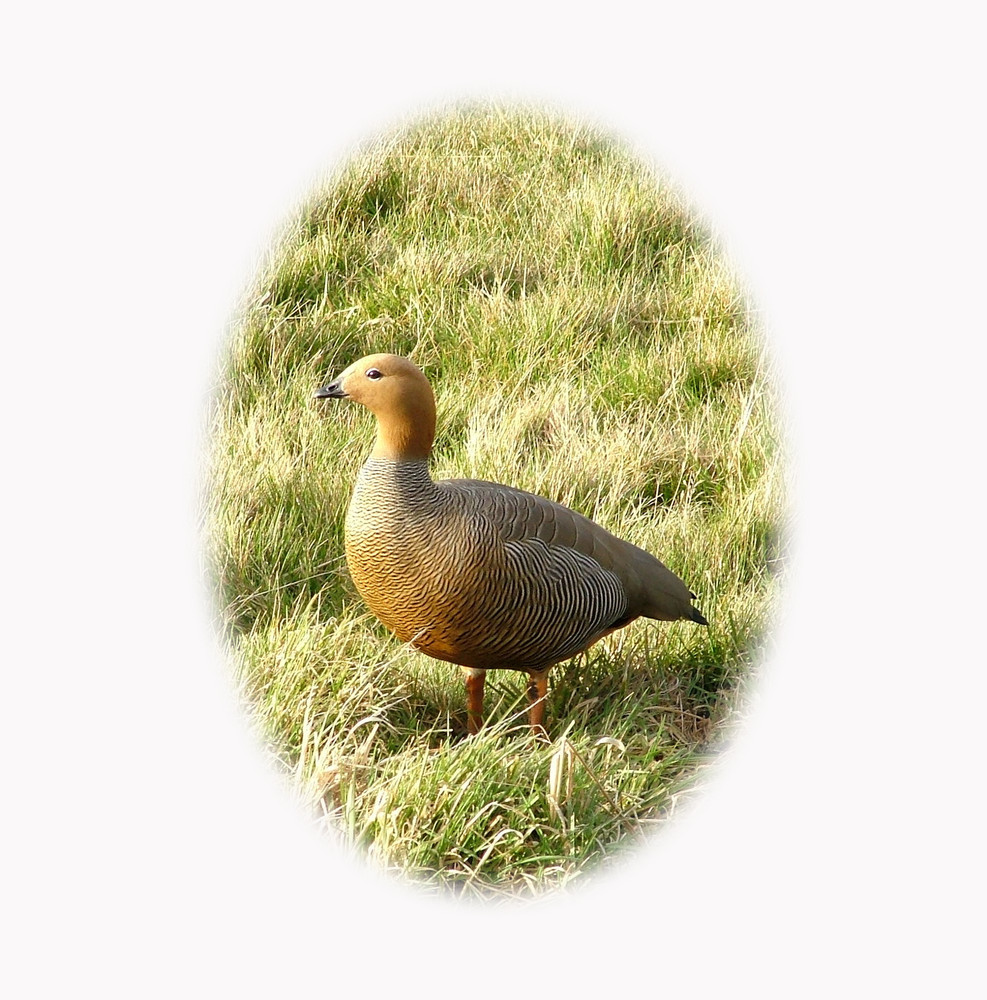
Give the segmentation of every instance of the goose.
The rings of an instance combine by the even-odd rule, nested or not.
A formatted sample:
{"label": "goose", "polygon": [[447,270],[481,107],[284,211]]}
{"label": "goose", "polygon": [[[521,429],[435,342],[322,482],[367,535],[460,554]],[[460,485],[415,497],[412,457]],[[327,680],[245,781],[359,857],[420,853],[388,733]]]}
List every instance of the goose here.
{"label": "goose", "polygon": [[640,617],[664,621],[686,620],[707,626],[687,585],[652,554],[610,533],[595,522],[561,504],[509,486],[472,479],[433,480],[428,469],[437,424],[433,390],[421,369],[408,358],[379,352],[359,359],[314,393],[316,399],[345,399],[364,405],[377,419],[373,449],[357,477],[345,520],[345,554],[354,585],[373,614],[400,639],[433,658],[459,665],[464,672],[469,735],[482,729],[485,676],[490,669],[511,669],[528,674],[529,725],[536,736],[547,737],[544,721],[548,670]]}

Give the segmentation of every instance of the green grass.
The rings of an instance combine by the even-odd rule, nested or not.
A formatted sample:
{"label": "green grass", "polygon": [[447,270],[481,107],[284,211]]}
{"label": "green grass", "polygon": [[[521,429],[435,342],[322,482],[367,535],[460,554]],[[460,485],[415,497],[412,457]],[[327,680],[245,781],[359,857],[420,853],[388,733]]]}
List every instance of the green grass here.
{"label": "green grass", "polygon": [[[361,150],[298,211],[267,258],[232,332],[214,405],[207,534],[222,621],[246,709],[306,805],[382,867],[428,885],[470,894],[513,894],[565,885],[592,872],[669,816],[702,776],[744,706],[777,586],[783,502],[777,421],[763,344],[743,286],[681,194],[605,135],[534,110],[473,107],[431,118]],[[501,670],[488,674],[486,731],[465,740],[465,700],[459,671],[400,644],[368,614],[351,585],[343,556],[342,522],[354,478],[370,447],[373,418],[357,405],[314,403],[311,392],[359,356],[379,350],[411,355],[432,380],[440,408],[433,475],[502,481],[574,506],[610,530],[652,551],[689,583],[711,625],[635,623],[552,671],[547,709],[552,744],[536,744],[524,729],[524,675]]]}

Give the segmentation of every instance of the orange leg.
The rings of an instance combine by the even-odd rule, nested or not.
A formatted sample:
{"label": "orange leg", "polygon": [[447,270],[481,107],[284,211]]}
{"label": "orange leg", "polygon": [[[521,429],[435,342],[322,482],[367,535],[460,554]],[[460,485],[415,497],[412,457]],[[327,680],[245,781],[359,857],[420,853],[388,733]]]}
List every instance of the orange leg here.
{"label": "orange leg", "polygon": [[467,734],[477,734],[481,728],[483,720],[483,711],[484,691],[486,670],[464,667],[465,681],[467,700]]}
{"label": "orange leg", "polygon": [[532,731],[536,736],[548,740],[547,731],[544,725],[545,701],[547,694],[547,681],[548,669],[536,672],[529,672],[529,683],[527,690],[529,701],[529,720]]}

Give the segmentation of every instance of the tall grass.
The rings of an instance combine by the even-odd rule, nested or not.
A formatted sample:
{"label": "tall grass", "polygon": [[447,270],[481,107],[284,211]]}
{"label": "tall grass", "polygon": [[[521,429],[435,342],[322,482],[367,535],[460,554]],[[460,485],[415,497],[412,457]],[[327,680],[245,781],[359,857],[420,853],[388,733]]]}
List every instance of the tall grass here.
{"label": "tall grass", "polygon": [[[233,330],[215,402],[207,533],[222,619],[245,706],[304,803],[378,864],[427,884],[470,893],[514,893],[565,885],[666,819],[686,791],[700,786],[706,766],[742,707],[775,592],[783,498],[769,366],[744,287],[681,194],[603,133],[530,109],[474,107],[439,115],[380,140],[353,156],[295,215],[267,259]],[[696,591],[710,625],[635,623],[552,672],[547,710],[553,743],[540,746],[525,734],[523,673],[488,674],[488,729],[465,740],[465,699],[458,670],[399,644],[365,611],[346,573],[341,526],[354,477],[370,446],[373,419],[357,406],[313,402],[311,393],[350,361],[376,350],[410,355],[431,377],[440,407],[433,475],[497,480],[559,500],[658,555]]]}

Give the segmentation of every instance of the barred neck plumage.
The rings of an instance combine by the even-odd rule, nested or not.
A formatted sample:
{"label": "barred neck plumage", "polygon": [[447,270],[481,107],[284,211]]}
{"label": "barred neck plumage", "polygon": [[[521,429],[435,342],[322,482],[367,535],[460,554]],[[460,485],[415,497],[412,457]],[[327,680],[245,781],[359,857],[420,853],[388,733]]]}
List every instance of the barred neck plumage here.
{"label": "barred neck plumage", "polygon": [[359,495],[361,504],[367,504],[375,508],[410,505],[419,502],[433,494],[435,487],[426,460],[396,460],[387,458],[369,457],[361,469],[356,480],[352,506],[356,506]]}

